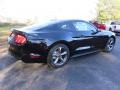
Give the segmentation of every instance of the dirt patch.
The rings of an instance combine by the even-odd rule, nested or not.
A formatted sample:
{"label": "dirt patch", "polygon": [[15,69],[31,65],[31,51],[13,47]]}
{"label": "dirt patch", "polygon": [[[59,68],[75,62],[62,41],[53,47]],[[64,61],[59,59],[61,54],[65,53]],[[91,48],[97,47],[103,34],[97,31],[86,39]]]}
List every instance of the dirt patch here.
{"label": "dirt patch", "polygon": [[3,53],[7,51],[9,49],[5,48],[0,48],[0,53]]}

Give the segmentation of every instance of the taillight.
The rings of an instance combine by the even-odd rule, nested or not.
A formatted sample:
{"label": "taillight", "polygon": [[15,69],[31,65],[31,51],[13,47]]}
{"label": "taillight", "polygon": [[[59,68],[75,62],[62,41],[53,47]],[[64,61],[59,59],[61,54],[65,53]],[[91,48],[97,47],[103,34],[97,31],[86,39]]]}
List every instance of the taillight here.
{"label": "taillight", "polygon": [[25,44],[26,42],[26,37],[22,35],[16,35],[15,38],[15,43],[20,44]]}
{"label": "taillight", "polygon": [[107,29],[106,28],[106,25],[102,24],[100,24],[96,27],[103,30]]}
{"label": "taillight", "polygon": [[106,30],[106,25],[104,25],[104,30]]}

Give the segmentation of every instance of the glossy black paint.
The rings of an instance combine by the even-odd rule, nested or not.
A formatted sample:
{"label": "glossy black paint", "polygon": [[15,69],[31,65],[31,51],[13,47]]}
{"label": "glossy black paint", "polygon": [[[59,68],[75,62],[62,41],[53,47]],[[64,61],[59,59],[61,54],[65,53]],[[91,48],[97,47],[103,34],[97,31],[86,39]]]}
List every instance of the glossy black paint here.
{"label": "glossy black paint", "polygon": [[[89,47],[94,47],[99,49],[103,49],[105,46],[107,42],[107,41],[110,37],[114,37],[115,39],[115,34],[109,31],[101,31],[97,30],[97,28],[92,25],[92,24],[85,21],[79,20],[65,20],[67,21],[62,21],[51,23],[53,24],[49,24],[42,26],[33,26],[25,28],[15,29],[12,32],[16,34],[16,35],[19,34],[24,35],[27,39],[27,43],[26,43],[23,45],[19,45],[15,43],[14,42],[14,38],[12,39],[8,39],[8,41],[10,45],[9,49],[10,53],[11,53],[17,57],[17,56],[21,58],[30,58],[30,53],[33,53],[40,54],[42,58],[43,57],[46,58],[50,49],[55,45],[59,43],[63,43],[63,44],[67,45],[70,50],[71,55],[76,52],[76,49],[80,47],[91,46]],[[94,27],[94,32],[93,30],[83,31],[77,31],[73,24],[75,22],[81,22],[86,23]],[[64,24],[68,26],[70,27],[68,28],[61,28],[62,24],[63,26]]]}

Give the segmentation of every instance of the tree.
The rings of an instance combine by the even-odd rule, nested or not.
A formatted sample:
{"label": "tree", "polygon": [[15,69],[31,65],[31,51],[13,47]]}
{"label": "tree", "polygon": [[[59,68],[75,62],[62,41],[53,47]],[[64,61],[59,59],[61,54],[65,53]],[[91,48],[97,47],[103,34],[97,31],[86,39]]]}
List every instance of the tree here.
{"label": "tree", "polygon": [[103,22],[107,20],[116,20],[120,19],[120,0],[99,0],[98,6],[97,9],[97,15],[96,19],[99,21],[102,21]]}

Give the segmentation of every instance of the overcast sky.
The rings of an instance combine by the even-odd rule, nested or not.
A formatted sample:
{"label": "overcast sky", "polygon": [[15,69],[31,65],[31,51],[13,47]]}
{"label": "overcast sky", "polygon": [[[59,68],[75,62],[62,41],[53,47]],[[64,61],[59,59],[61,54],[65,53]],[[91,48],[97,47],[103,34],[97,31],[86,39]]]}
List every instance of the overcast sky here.
{"label": "overcast sky", "polygon": [[89,20],[95,16],[96,15],[96,11],[95,11],[97,4],[98,0],[0,0],[0,15],[9,17],[14,18],[19,20],[30,19],[35,19],[35,18],[39,20],[44,20],[58,18],[58,19],[69,18],[76,18]]}

